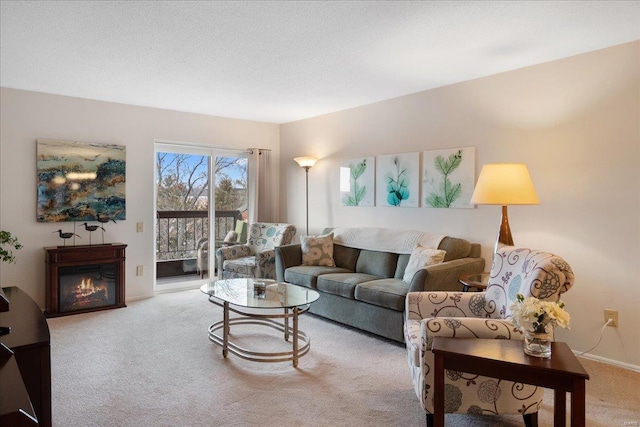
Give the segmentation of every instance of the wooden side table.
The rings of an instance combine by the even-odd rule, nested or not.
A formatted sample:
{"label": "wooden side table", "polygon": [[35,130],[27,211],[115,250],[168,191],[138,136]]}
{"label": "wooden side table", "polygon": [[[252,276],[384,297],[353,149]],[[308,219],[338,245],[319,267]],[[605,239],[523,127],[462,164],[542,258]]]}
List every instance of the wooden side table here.
{"label": "wooden side table", "polygon": [[442,337],[434,337],[432,350],[434,354],[434,427],[444,427],[444,374],[445,369],[475,374],[554,389],[554,427],[565,427],[566,407],[566,392],[571,392],[571,427],[585,427],[585,381],[589,379],[589,375],[584,369],[567,344],[562,342],[552,342],[552,355],[550,359],[543,359],[529,356],[524,353],[522,341],[516,340],[448,338]]}
{"label": "wooden side table", "polygon": [[458,279],[459,283],[463,285],[463,292],[468,292],[471,288],[475,288],[478,291],[484,291],[487,287],[490,276],[490,273],[486,272],[484,273],[475,273],[464,275]]}

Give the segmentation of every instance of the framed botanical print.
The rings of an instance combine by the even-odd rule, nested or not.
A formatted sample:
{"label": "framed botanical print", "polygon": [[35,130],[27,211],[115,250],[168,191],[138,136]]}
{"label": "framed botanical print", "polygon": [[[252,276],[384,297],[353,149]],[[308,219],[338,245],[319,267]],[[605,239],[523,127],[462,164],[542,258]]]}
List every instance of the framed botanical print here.
{"label": "framed botanical print", "polygon": [[375,206],[375,157],[363,157],[345,161],[340,165],[340,196],[341,204],[345,206]]}
{"label": "framed botanical print", "polygon": [[419,206],[419,153],[404,153],[400,154],[381,155],[377,156],[376,179],[376,197],[378,201],[378,206],[407,207],[415,207]]}
{"label": "framed botanical print", "polygon": [[431,208],[471,208],[475,206],[469,203],[474,188],[475,176],[475,147],[458,148],[423,151],[423,165],[422,198],[423,206]]}

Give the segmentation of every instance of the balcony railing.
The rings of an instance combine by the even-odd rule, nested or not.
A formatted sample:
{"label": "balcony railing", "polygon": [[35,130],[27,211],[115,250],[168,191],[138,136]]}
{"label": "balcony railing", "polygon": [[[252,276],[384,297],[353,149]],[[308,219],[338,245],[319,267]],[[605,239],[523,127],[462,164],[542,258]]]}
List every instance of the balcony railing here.
{"label": "balcony railing", "polygon": [[[209,237],[209,220],[207,211],[157,211],[156,241],[157,277],[164,277],[183,274],[191,274],[196,273],[196,261],[198,242]],[[237,210],[216,210],[214,218],[214,234],[219,241],[230,231],[235,229],[236,220],[242,219],[241,212]]]}

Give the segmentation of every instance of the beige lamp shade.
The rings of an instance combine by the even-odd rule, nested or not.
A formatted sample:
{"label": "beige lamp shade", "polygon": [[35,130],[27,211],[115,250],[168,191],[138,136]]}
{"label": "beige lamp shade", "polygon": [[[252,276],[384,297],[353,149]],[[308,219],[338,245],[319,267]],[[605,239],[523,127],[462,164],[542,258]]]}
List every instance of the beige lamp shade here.
{"label": "beige lamp shade", "polygon": [[501,164],[487,164],[482,167],[477,183],[470,201],[471,204],[505,205],[516,205],[539,204],[539,199],[527,168],[526,164],[517,164],[503,163]]}
{"label": "beige lamp shade", "polygon": [[317,160],[316,158],[308,156],[303,156],[305,157],[297,157],[293,159],[298,163],[300,167],[305,168],[309,168],[313,167]]}
{"label": "beige lamp shade", "polygon": [[502,213],[499,231],[494,249],[494,254],[501,245],[514,246],[508,219],[507,205],[518,205],[539,204],[539,200],[527,168],[525,164],[505,164],[487,164],[483,166],[477,183],[470,201],[471,204],[502,205]]}

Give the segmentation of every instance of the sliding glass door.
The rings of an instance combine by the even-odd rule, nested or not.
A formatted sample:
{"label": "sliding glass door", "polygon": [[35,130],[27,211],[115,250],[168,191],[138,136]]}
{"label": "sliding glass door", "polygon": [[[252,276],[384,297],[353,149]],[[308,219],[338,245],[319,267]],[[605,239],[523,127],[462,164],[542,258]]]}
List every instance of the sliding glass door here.
{"label": "sliding glass door", "polygon": [[167,290],[186,287],[195,287],[216,274],[215,250],[223,245],[239,242],[244,238],[242,231],[246,229],[243,222],[247,217],[247,156],[244,152],[218,149],[186,144],[156,143],[156,290]]}

